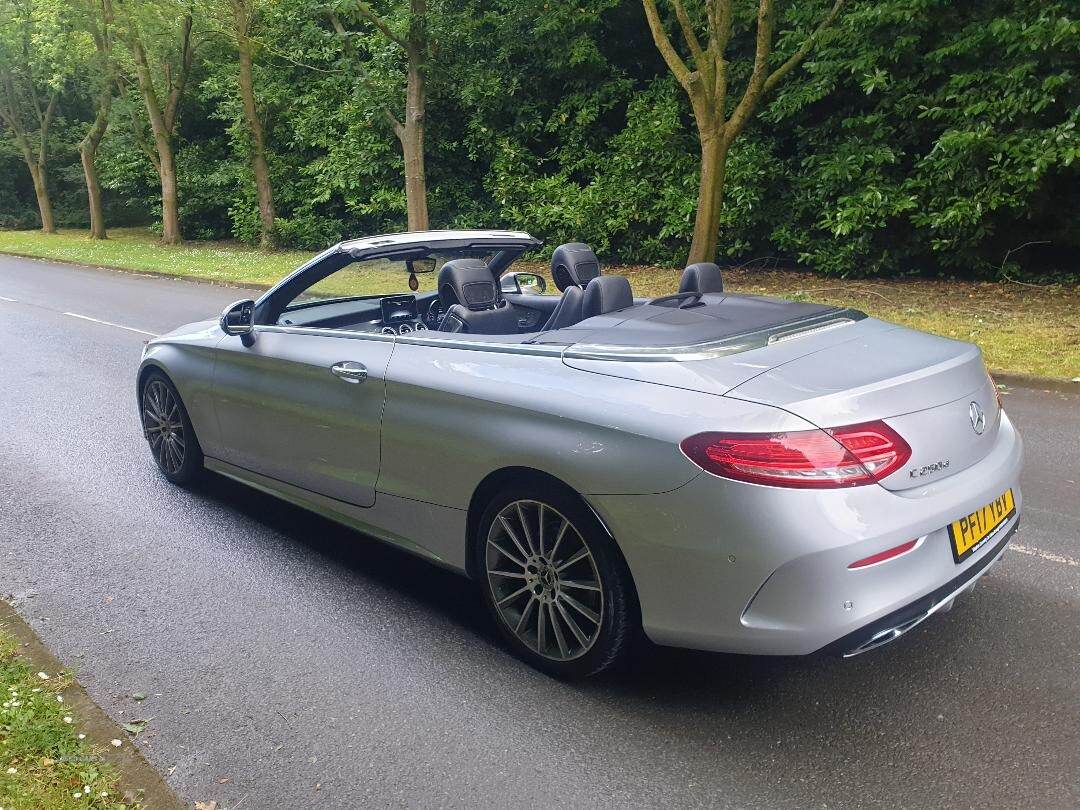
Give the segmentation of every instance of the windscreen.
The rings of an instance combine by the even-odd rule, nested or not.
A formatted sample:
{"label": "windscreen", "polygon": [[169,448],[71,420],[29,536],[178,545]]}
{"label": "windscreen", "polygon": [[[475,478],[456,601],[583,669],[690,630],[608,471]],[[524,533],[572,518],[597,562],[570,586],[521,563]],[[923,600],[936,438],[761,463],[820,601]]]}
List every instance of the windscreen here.
{"label": "windscreen", "polygon": [[414,291],[409,288],[410,264],[406,260],[390,259],[378,259],[353,262],[308,287],[292,300],[291,305],[337,298],[393,295],[414,293],[419,295],[436,291],[439,270],[450,259],[470,257],[487,261],[490,257],[490,252],[468,252],[460,251],[433,253],[424,260],[417,260],[412,265],[418,288]]}

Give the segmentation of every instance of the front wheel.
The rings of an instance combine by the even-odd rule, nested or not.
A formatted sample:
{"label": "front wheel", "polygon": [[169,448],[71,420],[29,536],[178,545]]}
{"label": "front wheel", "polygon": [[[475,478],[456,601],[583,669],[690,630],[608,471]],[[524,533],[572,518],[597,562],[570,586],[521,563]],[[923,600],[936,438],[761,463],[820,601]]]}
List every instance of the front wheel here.
{"label": "front wheel", "polygon": [[191,483],[203,470],[203,455],[186,410],[173,384],[161,372],[153,371],[148,374],[140,394],[141,418],[144,435],[148,442],[155,461],[160,471],[170,482],[180,485]]}
{"label": "front wheel", "polygon": [[484,598],[500,629],[516,653],[531,664],[558,677],[584,677],[610,669],[624,661],[641,626],[636,597],[626,564],[611,538],[578,497],[553,489],[544,492],[516,489],[503,492],[490,503],[480,523],[477,541]]}

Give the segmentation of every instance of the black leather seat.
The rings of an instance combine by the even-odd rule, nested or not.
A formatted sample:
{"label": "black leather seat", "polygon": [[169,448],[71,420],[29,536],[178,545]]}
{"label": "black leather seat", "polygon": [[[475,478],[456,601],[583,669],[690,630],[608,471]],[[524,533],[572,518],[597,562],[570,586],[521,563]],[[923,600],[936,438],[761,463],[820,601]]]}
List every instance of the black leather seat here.
{"label": "black leather seat", "polygon": [[567,288],[564,292],[557,306],[544,326],[543,331],[565,328],[574,325],[582,319],[582,308],[584,293],[581,287],[575,285]]}
{"label": "black leather seat", "polygon": [[582,306],[582,320],[616,311],[630,307],[634,304],[632,290],[628,280],[621,276],[603,276],[592,279],[586,287]]}
{"label": "black leather seat", "polygon": [[599,261],[590,247],[584,243],[567,243],[556,248],[552,255],[551,268],[552,278],[558,288],[564,295],[541,330],[547,331],[571,326],[582,319],[583,290],[590,281],[600,275]]}
{"label": "black leather seat", "polygon": [[678,293],[694,292],[704,294],[706,293],[723,292],[724,288],[722,274],[720,268],[717,264],[709,262],[703,262],[688,265],[681,276]]}
{"label": "black leather seat", "polygon": [[438,282],[440,300],[446,312],[440,325],[440,331],[482,334],[513,334],[519,331],[518,316],[512,306],[503,299],[499,285],[486,264],[478,259],[456,259],[446,263],[440,271]]}

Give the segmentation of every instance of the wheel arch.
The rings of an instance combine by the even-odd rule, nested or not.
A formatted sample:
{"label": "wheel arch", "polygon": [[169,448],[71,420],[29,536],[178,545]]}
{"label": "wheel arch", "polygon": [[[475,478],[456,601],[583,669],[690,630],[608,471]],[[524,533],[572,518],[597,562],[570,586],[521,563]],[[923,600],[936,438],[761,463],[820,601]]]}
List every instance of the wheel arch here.
{"label": "wheel arch", "polygon": [[165,367],[156,360],[148,358],[143,363],[139,369],[136,382],[136,401],[140,415],[142,410],[142,393],[145,386],[150,375],[155,373],[166,379],[170,385],[176,388],[176,384]]}
{"label": "wheel arch", "polygon": [[473,491],[467,511],[466,528],[466,574],[476,580],[480,569],[477,546],[474,540],[480,521],[487,506],[497,493],[509,486],[533,483],[543,486],[554,487],[581,501],[596,518],[599,524],[618,550],[625,565],[626,561],[617,540],[604,520],[587,498],[564,481],[556,476],[538,469],[525,466],[508,466],[493,471],[483,478]]}
{"label": "wheel arch", "polygon": [[148,377],[152,373],[156,372],[162,375],[171,383],[175,386],[175,384],[165,368],[157,362],[153,360],[147,360],[140,369],[137,376],[136,389],[136,396],[141,397],[142,391]]}

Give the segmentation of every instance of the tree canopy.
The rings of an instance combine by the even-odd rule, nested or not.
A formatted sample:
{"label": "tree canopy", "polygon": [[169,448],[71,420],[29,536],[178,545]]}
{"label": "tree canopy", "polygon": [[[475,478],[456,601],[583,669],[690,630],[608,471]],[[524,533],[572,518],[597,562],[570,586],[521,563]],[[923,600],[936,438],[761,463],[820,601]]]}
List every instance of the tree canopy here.
{"label": "tree canopy", "polygon": [[[528,230],[548,242],[585,241],[610,260],[675,265],[687,259],[693,241],[705,147],[692,77],[723,75],[729,92],[705,97],[719,123],[739,121],[738,134],[725,144],[722,194],[711,229],[721,258],[794,262],[831,275],[934,273],[1075,278],[1079,275],[1080,25],[1072,2],[905,0],[792,0],[788,2],[692,0],[425,0],[111,0],[0,0],[0,76],[11,88],[0,99],[0,227],[39,227],[42,209],[32,164],[39,165],[56,224],[86,226],[90,219],[80,146],[106,114],[93,157],[108,225],[151,224],[170,232],[165,164],[173,164],[176,224],[183,239],[236,238],[255,244],[319,248],[347,236],[398,230],[427,221],[431,227],[513,227]],[[760,67],[762,12],[767,4],[771,41]],[[757,81],[764,91],[743,121],[740,105]],[[113,28],[106,51],[93,33],[107,22]],[[657,30],[665,32],[670,53],[658,47]]]}

